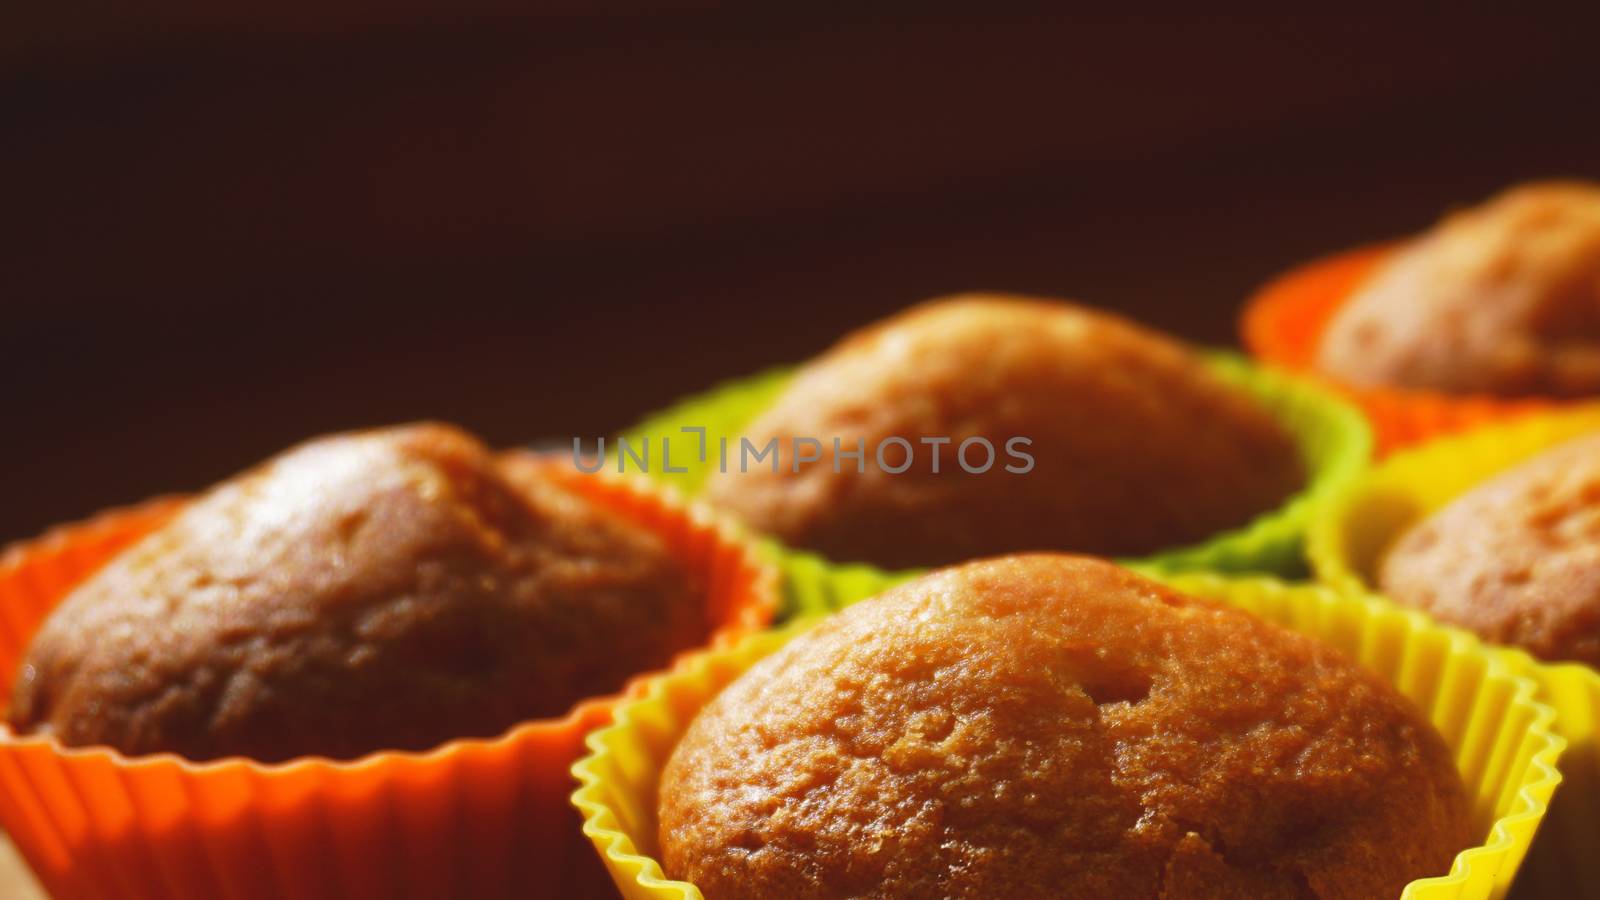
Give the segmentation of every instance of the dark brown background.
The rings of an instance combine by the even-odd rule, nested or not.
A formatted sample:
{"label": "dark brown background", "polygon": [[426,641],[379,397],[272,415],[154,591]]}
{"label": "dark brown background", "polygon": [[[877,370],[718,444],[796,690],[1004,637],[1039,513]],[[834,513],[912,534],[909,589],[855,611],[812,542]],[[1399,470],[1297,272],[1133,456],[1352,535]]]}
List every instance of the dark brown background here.
{"label": "dark brown background", "polygon": [[[0,39],[0,542],[151,493],[197,488],[300,438],[326,430],[430,416],[456,420],[503,444],[548,435],[600,435],[713,380],[812,354],[844,330],[930,294],[979,287],[1079,296],[1209,343],[1233,340],[1236,305],[1267,276],[1319,254],[1421,228],[1445,208],[1535,175],[1600,175],[1600,73],[1593,20],[1334,9],[1248,20],[1073,17],[990,3],[980,19],[880,4],[876,15],[752,12],[692,2],[528,5],[507,0],[239,0],[12,4]],[[0,896],[34,896],[25,888],[0,845]]]}
{"label": "dark brown background", "polygon": [[1115,307],[1198,340],[1230,342],[1237,304],[1267,276],[1317,254],[1418,229],[1444,208],[1527,176],[1600,175],[1600,78],[1591,23],[1464,14],[1362,15],[1351,9],[1256,19],[1081,19],[992,4],[982,18],[930,15],[743,12],[692,3],[522,10],[508,2],[350,4],[103,2],[100,9],[34,3],[0,33],[0,371],[6,399],[0,446],[0,541],[152,493],[199,487],[302,437],[322,431],[429,416],[458,421],[503,444],[548,435],[601,434],[710,381],[813,353],[842,331],[927,295],[978,286],[1069,295]]}

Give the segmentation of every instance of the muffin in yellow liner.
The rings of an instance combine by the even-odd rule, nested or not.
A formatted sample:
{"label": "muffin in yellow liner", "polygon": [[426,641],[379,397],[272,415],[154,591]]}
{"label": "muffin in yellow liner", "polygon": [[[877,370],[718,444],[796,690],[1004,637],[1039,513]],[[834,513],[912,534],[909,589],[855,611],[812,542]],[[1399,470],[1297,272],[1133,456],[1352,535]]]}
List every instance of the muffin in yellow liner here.
{"label": "muffin in yellow liner", "polygon": [[[1447,741],[1472,796],[1474,823],[1484,842],[1459,853],[1450,873],[1411,883],[1403,895],[1406,900],[1497,897],[1505,894],[1561,777],[1554,768],[1565,742],[1550,730],[1554,712],[1535,699],[1536,684],[1518,672],[1506,652],[1488,648],[1464,632],[1431,624],[1423,617],[1367,597],[1345,596],[1321,587],[1292,586],[1267,578],[1229,580],[1209,573],[1169,577],[1177,589],[1222,600],[1331,643],[1391,681],[1426,713]],[[581,784],[572,800],[585,818],[584,829],[628,900],[697,900],[703,896],[693,885],[667,879],[656,859],[656,794],[661,767],[697,711],[735,677],[809,626],[808,619],[783,630],[753,635],[734,647],[695,656],[648,682],[642,694],[619,707],[614,724],[588,736],[588,754],[572,767]]]}
{"label": "muffin in yellow liner", "polygon": [[[1343,591],[1373,591],[1375,569],[1389,546],[1413,524],[1485,480],[1563,442],[1600,429],[1600,404],[1588,404],[1569,410],[1539,414],[1445,438],[1394,455],[1363,477],[1311,527],[1307,541],[1308,554],[1318,579]],[[1530,859],[1529,880],[1561,885],[1577,877],[1594,886],[1600,881],[1600,771],[1600,671],[1578,664],[1544,664],[1519,651],[1507,651],[1507,659],[1541,684],[1540,699],[1556,709],[1556,729],[1572,744],[1562,768],[1567,782],[1552,807],[1547,824]]]}
{"label": "muffin in yellow liner", "polygon": [[[1213,571],[1291,576],[1303,574],[1303,535],[1320,508],[1340,493],[1366,469],[1372,453],[1372,432],[1357,409],[1306,381],[1259,366],[1231,353],[1206,353],[1206,363],[1218,378],[1255,398],[1291,434],[1305,463],[1306,484],[1276,508],[1200,543],[1123,561],[1134,568],[1152,572]],[[621,435],[631,450],[653,448],[645,466],[651,476],[697,496],[716,464],[719,437],[735,441],[746,426],[777,399],[790,380],[790,370],[778,369],[729,382],[654,414]],[[769,540],[765,549],[785,573],[785,606],[781,618],[826,613],[916,575],[917,571],[886,571],[864,563],[841,563]],[[613,443],[607,465],[631,470],[640,464],[635,456],[622,457]]]}

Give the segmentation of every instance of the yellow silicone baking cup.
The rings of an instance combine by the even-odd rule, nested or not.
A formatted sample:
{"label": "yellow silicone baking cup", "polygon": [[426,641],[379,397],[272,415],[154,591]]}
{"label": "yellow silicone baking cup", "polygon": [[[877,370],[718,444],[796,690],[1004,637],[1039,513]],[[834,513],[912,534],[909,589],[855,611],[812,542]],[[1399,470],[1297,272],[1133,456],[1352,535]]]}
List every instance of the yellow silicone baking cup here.
{"label": "yellow silicone baking cup", "polygon": [[[1433,900],[1499,897],[1508,889],[1561,777],[1555,767],[1565,742],[1550,729],[1555,712],[1535,698],[1536,686],[1503,651],[1489,648],[1467,633],[1439,626],[1416,614],[1365,596],[1344,595],[1318,586],[1291,586],[1267,577],[1231,580],[1211,573],[1168,577],[1179,590],[1225,601],[1334,645],[1391,681],[1426,713],[1447,741],[1473,798],[1473,817],[1484,842],[1459,852],[1449,873],[1411,883],[1402,895],[1405,900]],[[734,647],[693,656],[667,674],[650,679],[643,692],[619,708],[613,724],[588,736],[588,753],[572,767],[580,785],[572,800],[584,818],[584,829],[627,900],[697,900],[703,896],[692,884],[667,879],[656,858],[656,796],[660,770],[678,739],[700,708],[740,674],[814,622],[806,619],[783,630],[752,635]]]}
{"label": "yellow silicone baking cup", "polygon": [[[1567,410],[1539,414],[1445,438],[1395,454],[1356,482],[1347,494],[1327,507],[1308,532],[1307,551],[1318,579],[1343,591],[1373,591],[1375,569],[1388,547],[1415,522],[1485,480],[1557,444],[1600,429],[1600,404],[1593,403]],[[1527,875],[1531,882],[1567,887],[1549,896],[1569,896],[1575,878],[1590,886],[1600,885],[1600,671],[1578,664],[1542,664],[1518,651],[1508,656],[1541,684],[1540,699],[1556,709],[1556,730],[1572,744],[1563,765],[1567,783],[1554,802],[1547,825],[1530,858]]]}
{"label": "yellow silicone baking cup", "polygon": [[[1206,353],[1207,362],[1219,377],[1254,396],[1293,436],[1307,467],[1307,485],[1275,509],[1238,528],[1226,531],[1201,543],[1122,562],[1140,570],[1154,572],[1208,571],[1296,576],[1303,573],[1303,533],[1320,508],[1344,491],[1366,468],[1372,453],[1372,433],[1360,411],[1308,381],[1270,370],[1232,353]],[[634,448],[648,444],[658,455],[648,467],[652,476],[672,484],[691,496],[699,493],[717,458],[713,449],[701,460],[702,434],[682,431],[684,427],[704,428],[705,449],[717,447],[719,438],[737,439],[749,422],[771,405],[789,382],[790,370],[775,370],[729,383],[683,401],[646,419],[621,435]],[[919,573],[915,571],[888,572],[860,563],[839,563],[768,540],[764,547],[785,574],[785,606],[781,618],[826,613]],[[621,462],[627,466],[637,465],[631,458]],[[611,465],[618,464],[614,446]]]}

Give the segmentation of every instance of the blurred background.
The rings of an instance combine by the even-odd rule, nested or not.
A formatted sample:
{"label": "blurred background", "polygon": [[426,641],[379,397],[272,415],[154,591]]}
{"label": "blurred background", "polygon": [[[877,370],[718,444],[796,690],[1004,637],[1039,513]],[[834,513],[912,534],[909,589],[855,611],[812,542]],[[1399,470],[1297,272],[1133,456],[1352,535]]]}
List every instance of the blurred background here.
{"label": "blurred background", "polygon": [[609,432],[690,390],[820,350],[843,331],[932,294],[986,287],[1082,298],[1209,344],[1234,342],[1236,306],[1267,278],[1309,258],[1423,228],[1442,211],[1524,178],[1600,174],[1599,62],[1587,23],[1465,12],[1361,16],[1346,8],[1244,20],[1064,16],[1045,6],[986,4],[981,15],[941,14],[939,4],[875,5],[873,14],[738,8],[688,2],[521,5],[499,0],[312,3],[89,2],[12,9],[0,34],[0,360],[7,407],[0,457],[0,542],[112,505],[204,485],[310,434],[427,416],[459,422],[498,443]]}
{"label": "blurred background", "polygon": [[[86,0],[17,6],[0,29],[0,377],[7,408],[0,440],[0,543],[111,505],[203,486],[310,434],[432,416],[458,422],[499,443],[607,433],[690,390],[820,350],[843,331],[930,295],[980,287],[1066,296],[1105,305],[1200,342],[1233,343],[1237,305],[1271,275],[1320,255],[1421,229],[1445,210],[1527,177],[1600,176],[1600,69],[1593,22],[1466,12],[1362,14],[1346,6],[1251,19],[1072,16],[1025,5],[874,4],[872,14],[677,3],[454,1],[236,2]],[[0,897],[35,896],[0,846]]]}

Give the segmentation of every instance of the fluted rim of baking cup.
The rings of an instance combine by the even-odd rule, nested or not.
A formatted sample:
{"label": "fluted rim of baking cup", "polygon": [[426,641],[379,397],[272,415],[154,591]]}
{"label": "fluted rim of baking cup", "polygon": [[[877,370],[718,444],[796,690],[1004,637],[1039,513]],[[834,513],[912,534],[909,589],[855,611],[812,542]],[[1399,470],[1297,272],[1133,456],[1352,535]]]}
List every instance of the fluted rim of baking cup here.
{"label": "fluted rim of baking cup", "polygon": [[[1265,367],[1230,352],[1208,351],[1203,355],[1208,366],[1221,380],[1253,396],[1294,438],[1308,473],[1304,485],[1274,508],[1237,527],[1223,530],[1204,541],[1121,562],[1147,573],[1205,570],[1293,575],[1303,572],[1302,543],[1304,532],[1321,507],[1341,494],[1367,467],[1372,451],[1372,431],[1358,409],[1306,379]],[[701,490],[711,464],[697,462],[691,448],[700,438],[678,431],[682,425],[706,426],[709,439],[738,436],[746,424],[771,405],[788,382],[792,370],[777,369],[725,383],[652,415],[622,434],[631,441],[668,441],[679,449],[670,456],[685,472],[650,471],[653,477],[694,494]],[[768,539],[763,546],[785,571],[785,618],[836,609],[923,570],[887,571],[862,562],[839,562]]]}
{"label": "fluted rim of baking cup", "polygon": [[1380,455],[1437,436],[1571,402],[1538,396],[1506,397],[1480,392],[1455,393],[1417,388],[1366,387],[1347,384],[1316,369],[1316,353],[1327,324],[1358,284],[1399,245],[1393,242],[1365,246],[1306,262],[1270,280],[1245,303],[1240,321],[1241,339],[1251,355],[1264,362],[1315,378],[1355,402],[1373,422]]}
{"label": "fluted rim of baking cup", "polygon": [[[579,701],[564,715],[514,724],[495,736],[452,739],[428,750],[377,750],[349,760],[310,755],[268,764],[237,755],[198,762],[170,752],[129,755],[109,746],[68,747],[52,735],[18,734],[0,720],[0,750],[45,748],[62,759],[106,759],[129,771],[170,766],[190,775],[246,770],[260,776],[289,775],[310,770],[345,773],[366,771],[397,761],[412,764],[426,764],[501,745],[566,736],[576,729],[588,730],[616,704],[637,692],[651,671],[634,676],[616,692]],[[781,575],[742,525],[702,503],[685,500],[676,488],[636,477],[603,472],[579,474],[554,464],[550,470],[594,499],[613,504],[622,498],[652,504],[637,520],[657,529],[669,518],[717,541],[721,550],[733,552],[740,575],[748,579],[744,600],[734,604],[731,620],[712,629],[705,646],[725,647],[769,625],[779,606]],[[138,537],[152,531],[181,509],[187,499],[171,495],[134,506],[109,509],[81,523],[57,526],[36,539],[10,545],[0,552],[0,585],[6,585],[20,567],[46,553],[66,552],[80,537],[115,530],[134,518],[152,522]],[[9,695],[13,665],[0,674],[0,695]],[[31,633],[21,636],[19,649],[24,651]],[[0,657],[11,649],[9,639],[0,648]],[[703,651],[705,647],[684,651],[680,657]],[[14,629],[8,629],[7,638],[16,638]],[[685,549],[675,544],[673,549],[681,555]]]}
{"label": "fluted rim of baking cup", "polygon": [[[1442,626],[1369,595],[1347,595],[1319,585],[1291,585],[1269,577],[1231,578],[1207,572],[1164,576],[1176,589],[1221,600],[1330,643],[1379,674],[1413,700],[1446,739],[1469,789],[1484,842],[1458,852],[1448,873],[1411,882],[1401,900],[1478,900],[1509,884],[1562,777],[1556,766],[1566,741],[1551,729],[1555,711],[1535,698],[1535,682],[1518,671],[1514,659],[1463,631]],[[688,657],[670,672],[647,680],[642,693],[620,705],[611,724],[588,735],[586,754],[571,768],[579,783],[571,799],[584,818],[584,828],[627,900],[704,900],[696,886],[668,878],[653,855],[656,779],[674,743],[700,708],[747,668],[817,622],[821,617],[799,621],[784,629],[753,634],[734,646]]]}
{"label": "fluted rim of baking cup", "polygon": [[[699,890],[688,883],[667,878],[656,858],[643,854],[617,810],[602,797],[609,780],[604,769],[618,765],[616,757],[634,752],[624,748],[629,735],[641,728],[674,728],[673,743],[693,714],[674,724],[665,708],[670,698],[686,691],[699,691],[695,712],[742,672],[792,639],[815,626],[824,617],[816,616],[798,620],[774,630],[752,634],[732,646],[686,658],[669,673],[651,678],[640,693],[617,707],[611,724],[591,732],[584,741],[587,751],[570,769],[580,785],[572,794],[572,803],[583,818],[582,830],[604,859],[625,899],[630,897],[629,880],[652,891],[651,897],[704,900]],[[651,765],[658,771],[666,753],[659,761],[633,758],[621,768],[636,770]]]}

